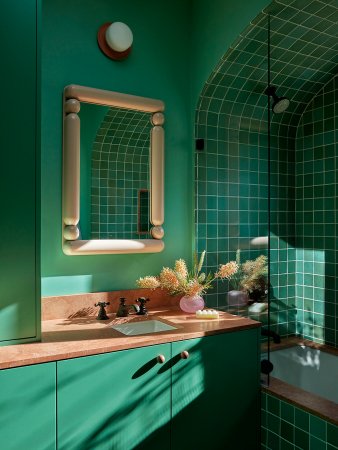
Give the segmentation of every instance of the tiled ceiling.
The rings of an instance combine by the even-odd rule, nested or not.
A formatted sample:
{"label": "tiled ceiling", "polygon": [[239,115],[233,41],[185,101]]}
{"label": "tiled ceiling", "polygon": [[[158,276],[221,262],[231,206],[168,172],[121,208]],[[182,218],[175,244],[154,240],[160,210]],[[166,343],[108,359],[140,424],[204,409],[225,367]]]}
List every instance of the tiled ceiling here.
{"label": "tiled ceiling", "polygon": [[234,127],[265,130],[267,98],[264,93],[268,80],[268,62],[267,58],[268,48],[268,13],[271,18],[271,84],[277,86],[277,95],[286,96],[292,101],[287,111],[271,118],[274,123],[296,126],[305,107],[317,92],[338,72],[338,0],[275,0],[258,15],[241,34],[225,54],[207,81],[201,96],[198,110],[230,117]]}

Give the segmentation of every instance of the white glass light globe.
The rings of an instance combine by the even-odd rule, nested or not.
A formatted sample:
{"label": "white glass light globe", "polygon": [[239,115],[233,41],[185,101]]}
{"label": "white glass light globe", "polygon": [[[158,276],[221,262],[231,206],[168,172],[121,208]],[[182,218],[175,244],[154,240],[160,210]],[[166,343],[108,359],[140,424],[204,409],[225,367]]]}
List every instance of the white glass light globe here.
{"label": "white glass light globe", "polygon": [[133,36],[132,32],[129,27],[125,24],[121,22],[113,22],[107,29],[105,35],[107,43],[112,50],[119,52],[123,52],[130,48],[132,44],[133,40]]}

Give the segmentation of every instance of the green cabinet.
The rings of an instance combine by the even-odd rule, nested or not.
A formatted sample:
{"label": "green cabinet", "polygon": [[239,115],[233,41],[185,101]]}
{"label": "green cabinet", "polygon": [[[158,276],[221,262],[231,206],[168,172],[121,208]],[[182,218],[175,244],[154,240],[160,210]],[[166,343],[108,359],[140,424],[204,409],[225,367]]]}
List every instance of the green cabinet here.
{"label": "green cabinet", "polygon": [[[172,423],[171,428],[172,450],[220,449],[225,450],[253,450],[259,448],[259,419],[260,415],[259,404],[260,385],[259,380],[259,343],[258,329],[251,329],[232,333],[220,334],[202,338],[176,342],[172,342],[172,356],[174,363],[172,369]],[[179,355],[186,350],[189,354],[189,359],[180,359]]]}
{"label": "green cabinet", "polygon": [[[0,450],[195,450],[199,449],[218,450],[254,450],[259,448],[259,357],[258,352],[259,328],[231,333],[227,333],[194,339],[48,363],[4,370],[0,370]],[[166,361],[159,363],[158,356],[163,356]]]}
{"label": "green cabinet", "polygon": [[47,363],[32,366],[28,366],[4,370],[0,370],[0,450],[56,450],[56,444],[56,363]]}
{"label": "green cabinet", "polygon": [[171,343],[98,355],[57,362],[57,430],[59,450],[112,450],[130,450],[134,448],[152,450],[170,450],[170,399],[171,372],[162,364],[157,363],[157,355],[163,355],[168,362],[171,357]]}
{"label": "green cabinet", "polygon": [[[110,449],[119,450],[194,450],[198,449],[247,450],[258,449],[259,434],[259,334],[259,328],[189,340],[63,361],[57,363],[58,450],[106,450]],[[156,358],[160,353],[166,357],[165,364],[158,364]]]}
{"label": "green cabinet", "polygon": [[1,55],[2,63],[1,78],[2,82],[0,152],[0,193],[1,215],[0,226],[1,240],[0,263],[1,268],[0,291],[0,341],[8,342],[19,339],[33,340],[39,338],[38,320],[39,308],[35,300],[39,298],[38,241],[39,218],[38,209],[39,204],[37,176],[39,160],[37,149],[37,117],[38,113],[37,90],[37,0],[26,0],[19,5],[11,0],[1,0],[0,9],[2,38],[1,43]]}

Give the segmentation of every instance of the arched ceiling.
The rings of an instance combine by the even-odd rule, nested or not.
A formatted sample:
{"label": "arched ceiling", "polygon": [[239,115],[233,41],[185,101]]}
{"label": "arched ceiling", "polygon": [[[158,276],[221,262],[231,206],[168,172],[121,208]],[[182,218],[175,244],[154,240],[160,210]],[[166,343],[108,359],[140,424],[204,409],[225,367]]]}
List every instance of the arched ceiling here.
{"label": "arched ceiling", "polygon": [[147,159],[149,155],[150,135],[150,130],[151,126],[149,114],[140,111],[111,107],[105,116],[97,132],[93,154],[93,159],[98,155],[98,160],[105,159],[112,161],[118,160],[123,161],[132,162],[133,157],[137,155],[144,155]]}
{"label": "arched ceiling", "polygon": [[207,81],[200,98],[198,112],[200,119],[203,114],[214,115],[217,120],[229,120],[226,126],[261,131],[266,129],[266,114],[267,98],[264,93],[268,82],[267,64],[268,40],[268,13],[271,18],[271,84],[277,86],[277,95],[286,96],[291,100],[288,110],[282,114],[272,116],[272,123],[296,127],[303,111],[315,94],[338,72],[338,9],[337,0],[275,0],[253,20],[237,39],[223,57]]}

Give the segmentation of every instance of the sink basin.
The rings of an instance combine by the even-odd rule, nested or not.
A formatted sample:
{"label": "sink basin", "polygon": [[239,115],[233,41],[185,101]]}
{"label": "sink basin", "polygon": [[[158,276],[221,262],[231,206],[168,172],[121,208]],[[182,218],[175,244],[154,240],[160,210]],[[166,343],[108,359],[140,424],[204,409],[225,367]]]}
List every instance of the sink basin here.
{"label": "sink basin", "polygon": [[121,333],[129,336],[146,334],[151,333],[156,333],[176,329],[176,327],[167,324],[158,320],[148,320],[144,321],[126,323],[119,325],[115,325],[111,327]]}

